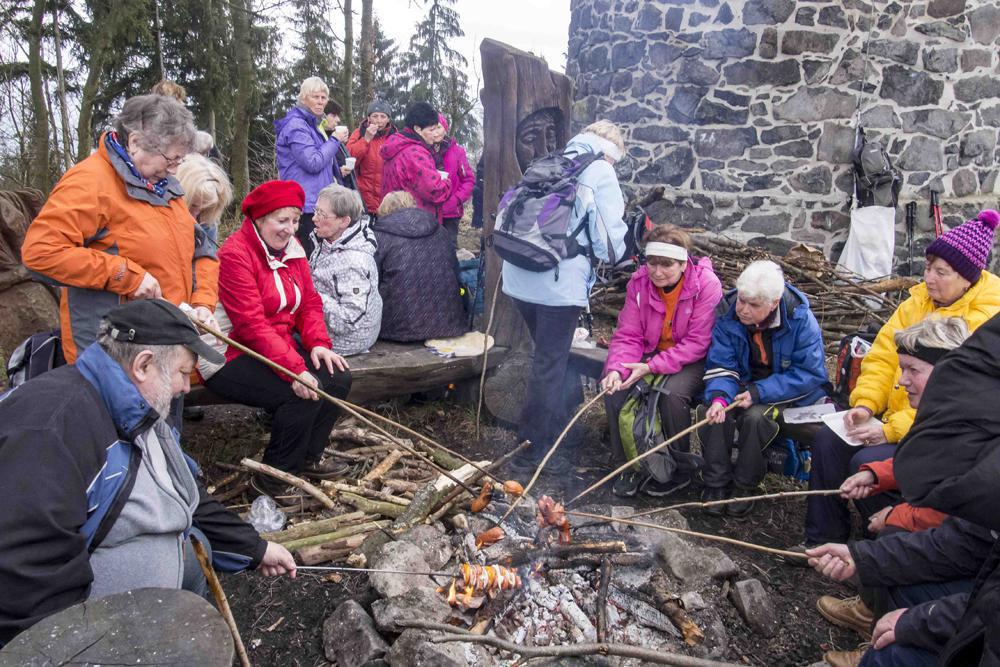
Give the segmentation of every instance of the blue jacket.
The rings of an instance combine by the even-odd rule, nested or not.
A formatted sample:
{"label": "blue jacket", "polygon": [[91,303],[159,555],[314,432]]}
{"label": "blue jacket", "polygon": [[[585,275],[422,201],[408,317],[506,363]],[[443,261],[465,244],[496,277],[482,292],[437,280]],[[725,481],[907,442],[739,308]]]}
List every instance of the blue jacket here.
{"label": "blue jacket", "polygon": [[747,327],[740,322],[735,313],[736,290],[729,291],[720,304],[712,334],[712,342],[706,359],[705,384],[705,402],[722,395],[729,403],[742,391],[751,390],[757,403],[790,403],[797,406],[814,404],[826,395],[827,374],[822,333],[803,293],[786,283],[784,294],[779,304],[781,323],[772,336],[772,375],[756,383],[751,383],[750,355]]}
{"label": "blue jacket", "polygon": [[[154,425],[158,417],[120,367],[98,344],[90,345],[72,366],[59,367],[23,384],[0,399],[0,487],[6,494],[0,506],[0,637],[0,645],[40,619],[87,599],[93,577],[89,556],[115,523],[132,489],[141,462],[141,450],[133,440]],[[192,520],[211,543],[215,568],[232,571],[258,566],[267,546],[254,529],[209,496],[198,482],[199,502]],[[188,463],[197,482],[196,466],[189,458]]]}
{"label": "blue jacket", "polygon": [[276,136],[276,159],[278,171],[281,179],[295,181],[303,187],[305,194],[304,213],[313,213],[317,197],[320,190],[334,182],[334,169],[341,144],[335,139],[327,139],[318,128],[319,120],[306,110],[295,105],[283,118],[274,121]]}
{"label": "blue jacket", "polygon": [[[600,158],[588,166],[579,176],[577,194],[570,225],[575,229],[583,219],[588,219],[589,238],[593,244],[592,253],[597,259],[616,264],[624,259],[627,227],[623,220],[625,201],[613,166]],[[535,272],[503,262],[502,272],[504,293],[521,301],[548,306],[587,306],[590,292],[597,277],[587,254],[581,254],[574,257],[562,260],[555,268],[544,272]],[[580,133],[568,142],[563,154],[574,156],[587,152],[596,154],[601,152],[594,135]],[[581,232],[577,239],[582,246],[588,246],[588,235]]]}

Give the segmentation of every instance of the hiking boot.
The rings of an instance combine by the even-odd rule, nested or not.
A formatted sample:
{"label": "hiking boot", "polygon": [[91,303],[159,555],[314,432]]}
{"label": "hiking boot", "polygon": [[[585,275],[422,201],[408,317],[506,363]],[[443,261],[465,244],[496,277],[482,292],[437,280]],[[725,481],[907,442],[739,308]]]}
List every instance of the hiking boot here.
{"label": "hiking boot", "polygon": [[616,479],[612,488],[612,492],[615,496],[622,497],[634,497],[646,479],[643,473],[630,468],[621,473]]}
{"label": "hiking boot", "polygon": [[[734,518],[742,518],[747,516],[753,509],[755,505],[755,501],[751,500],[744,500],[746,501],[734,502],[731,504],[724,506],[727,515]],[[754,491],[747,489],[737,489],[741,494],[746,493],[753,495]]]}
{"label": "hiking boot", "polygon": [[667,482],[663,483],[659,482],[652,477],[649,477],[642,486],[641,489],[644,494],[653,497],[666,497],[690,485],[691,479],[689,475],[675,475]]}
{"label": "hiking boot", "polygon": [[307,463],[301,472],[301,476],[319,480],[327,480],[344,477],[349,473],[350,467],[347,463],[333,458],[324,459],[317,459]]}
{"label": "hiking boot", "polygon": [[[705,487],[702,492],[701,497],[702,502],[709,502],[725,500],[731,497],[731,492],[728,488],[724,487],[715,488],[711,487]],[[724,513],[725,505],[717,505],[703,508],[702,511],[709,516],[721,517]]]}
{"label": "hiking boot", "polygon": [[837,626],[853,630],[866,639],[870,639],[874,620],[873,613],[858,596],[842,599],[831,596],[822,596],[817,600],[816,607],[820,614],[827,620]]}
{"label": "hiking boot", "polygon": [[848,651],[831,651],[824,653],[823,660],[831,667],[856,667],[860,664],[863,657],[869,646],[865,644],[854,650]]}

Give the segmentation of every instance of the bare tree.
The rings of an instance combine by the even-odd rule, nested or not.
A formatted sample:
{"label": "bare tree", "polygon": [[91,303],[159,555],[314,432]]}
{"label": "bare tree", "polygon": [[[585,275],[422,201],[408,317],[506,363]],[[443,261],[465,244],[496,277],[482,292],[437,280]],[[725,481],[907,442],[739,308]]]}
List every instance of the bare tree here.
{"label": "bare tree", "polygon": [[353,118],[353,54],[354,45],[353,34],[353,23],[352,0],[342,0],[345,23],[344,43],[343,82],[342,88],[343,94],[342,104],[345,123],[350,127],[354,127]]}
{"label": "bare tree", "polygon": [[374,99],[373,77],[374,43],[373,0],[362,0],[360,59],[360,108],[364,107]]}
{"label": "bare tree", "polygon": [[56,65],[58,100],[60,112],[63,148],[62,153],[64,170],[68,170],[72,165],[72,154],[70,132],[70,124],[67,104],[65,78],[62,57],[62,45],[59,7],[54,3],[52,8]]}
{"label": "bare tree", "polygon": [[252,13],[248,0],[233,0],[230,4],[233,28],[233,40],[237,73],[236,93],[234,103],[233,133],[230,167],[236,201],[241,201],[249,191],[249,154],[250,106],[252,91],[254,84],[254,64],[250,48],[251,38]]}
{"label": "bare tree", "polygon": [[31,94],[33,119],[29,148],[30,161],[29,166],[29,184],[47,193],[51,186],[49,163],[49,142],[48,115],[43,86],[41,51],[42,31],[42,24],[46,6],[46,0],[35,0],[29,26],[29,39],[28,70]]}

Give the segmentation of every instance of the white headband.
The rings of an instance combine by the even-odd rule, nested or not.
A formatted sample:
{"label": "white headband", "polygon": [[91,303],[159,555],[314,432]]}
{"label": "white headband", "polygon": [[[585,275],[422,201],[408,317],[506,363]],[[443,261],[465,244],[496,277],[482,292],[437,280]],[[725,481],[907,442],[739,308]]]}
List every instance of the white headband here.
{"label": "white headband", "polygon": [[617,162],[623,157],[623,152],[614,143],[609,140],[592,133],[588,133],[593,139],[602,153]]}
{"label": "white headband", "polygon": [[644,254],[647,256],[656,256],[663,257],[680,261],[688,261],[688,253],[686,249],[677,245],[668,243],[651,241],[646,244],[644,248]]}

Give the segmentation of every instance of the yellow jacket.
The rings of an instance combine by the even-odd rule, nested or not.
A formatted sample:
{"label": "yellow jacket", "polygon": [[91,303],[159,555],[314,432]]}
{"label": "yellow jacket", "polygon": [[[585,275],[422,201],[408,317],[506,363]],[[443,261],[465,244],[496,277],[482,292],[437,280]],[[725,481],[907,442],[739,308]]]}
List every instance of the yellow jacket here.
{"label": "yellow jacket", "polygon": [[850,397],[851,407],[866,407],[876,415],[881,415],[887,440],[892,443],[899,442],[911,427],[916,410],[910,407],[906,392],[898,384],[900,373],[894,337],[895,332],[912,325],[931,315],[942,317],[962,317],[972,332],[1000,311],[1000,278],[984,270],[981,277],[959,300],[947,307],[936,308],[923,282],[910,289],[910,297],[900,305],[879,332],[871,349],[862,361],[860,374],[855,388]]}

